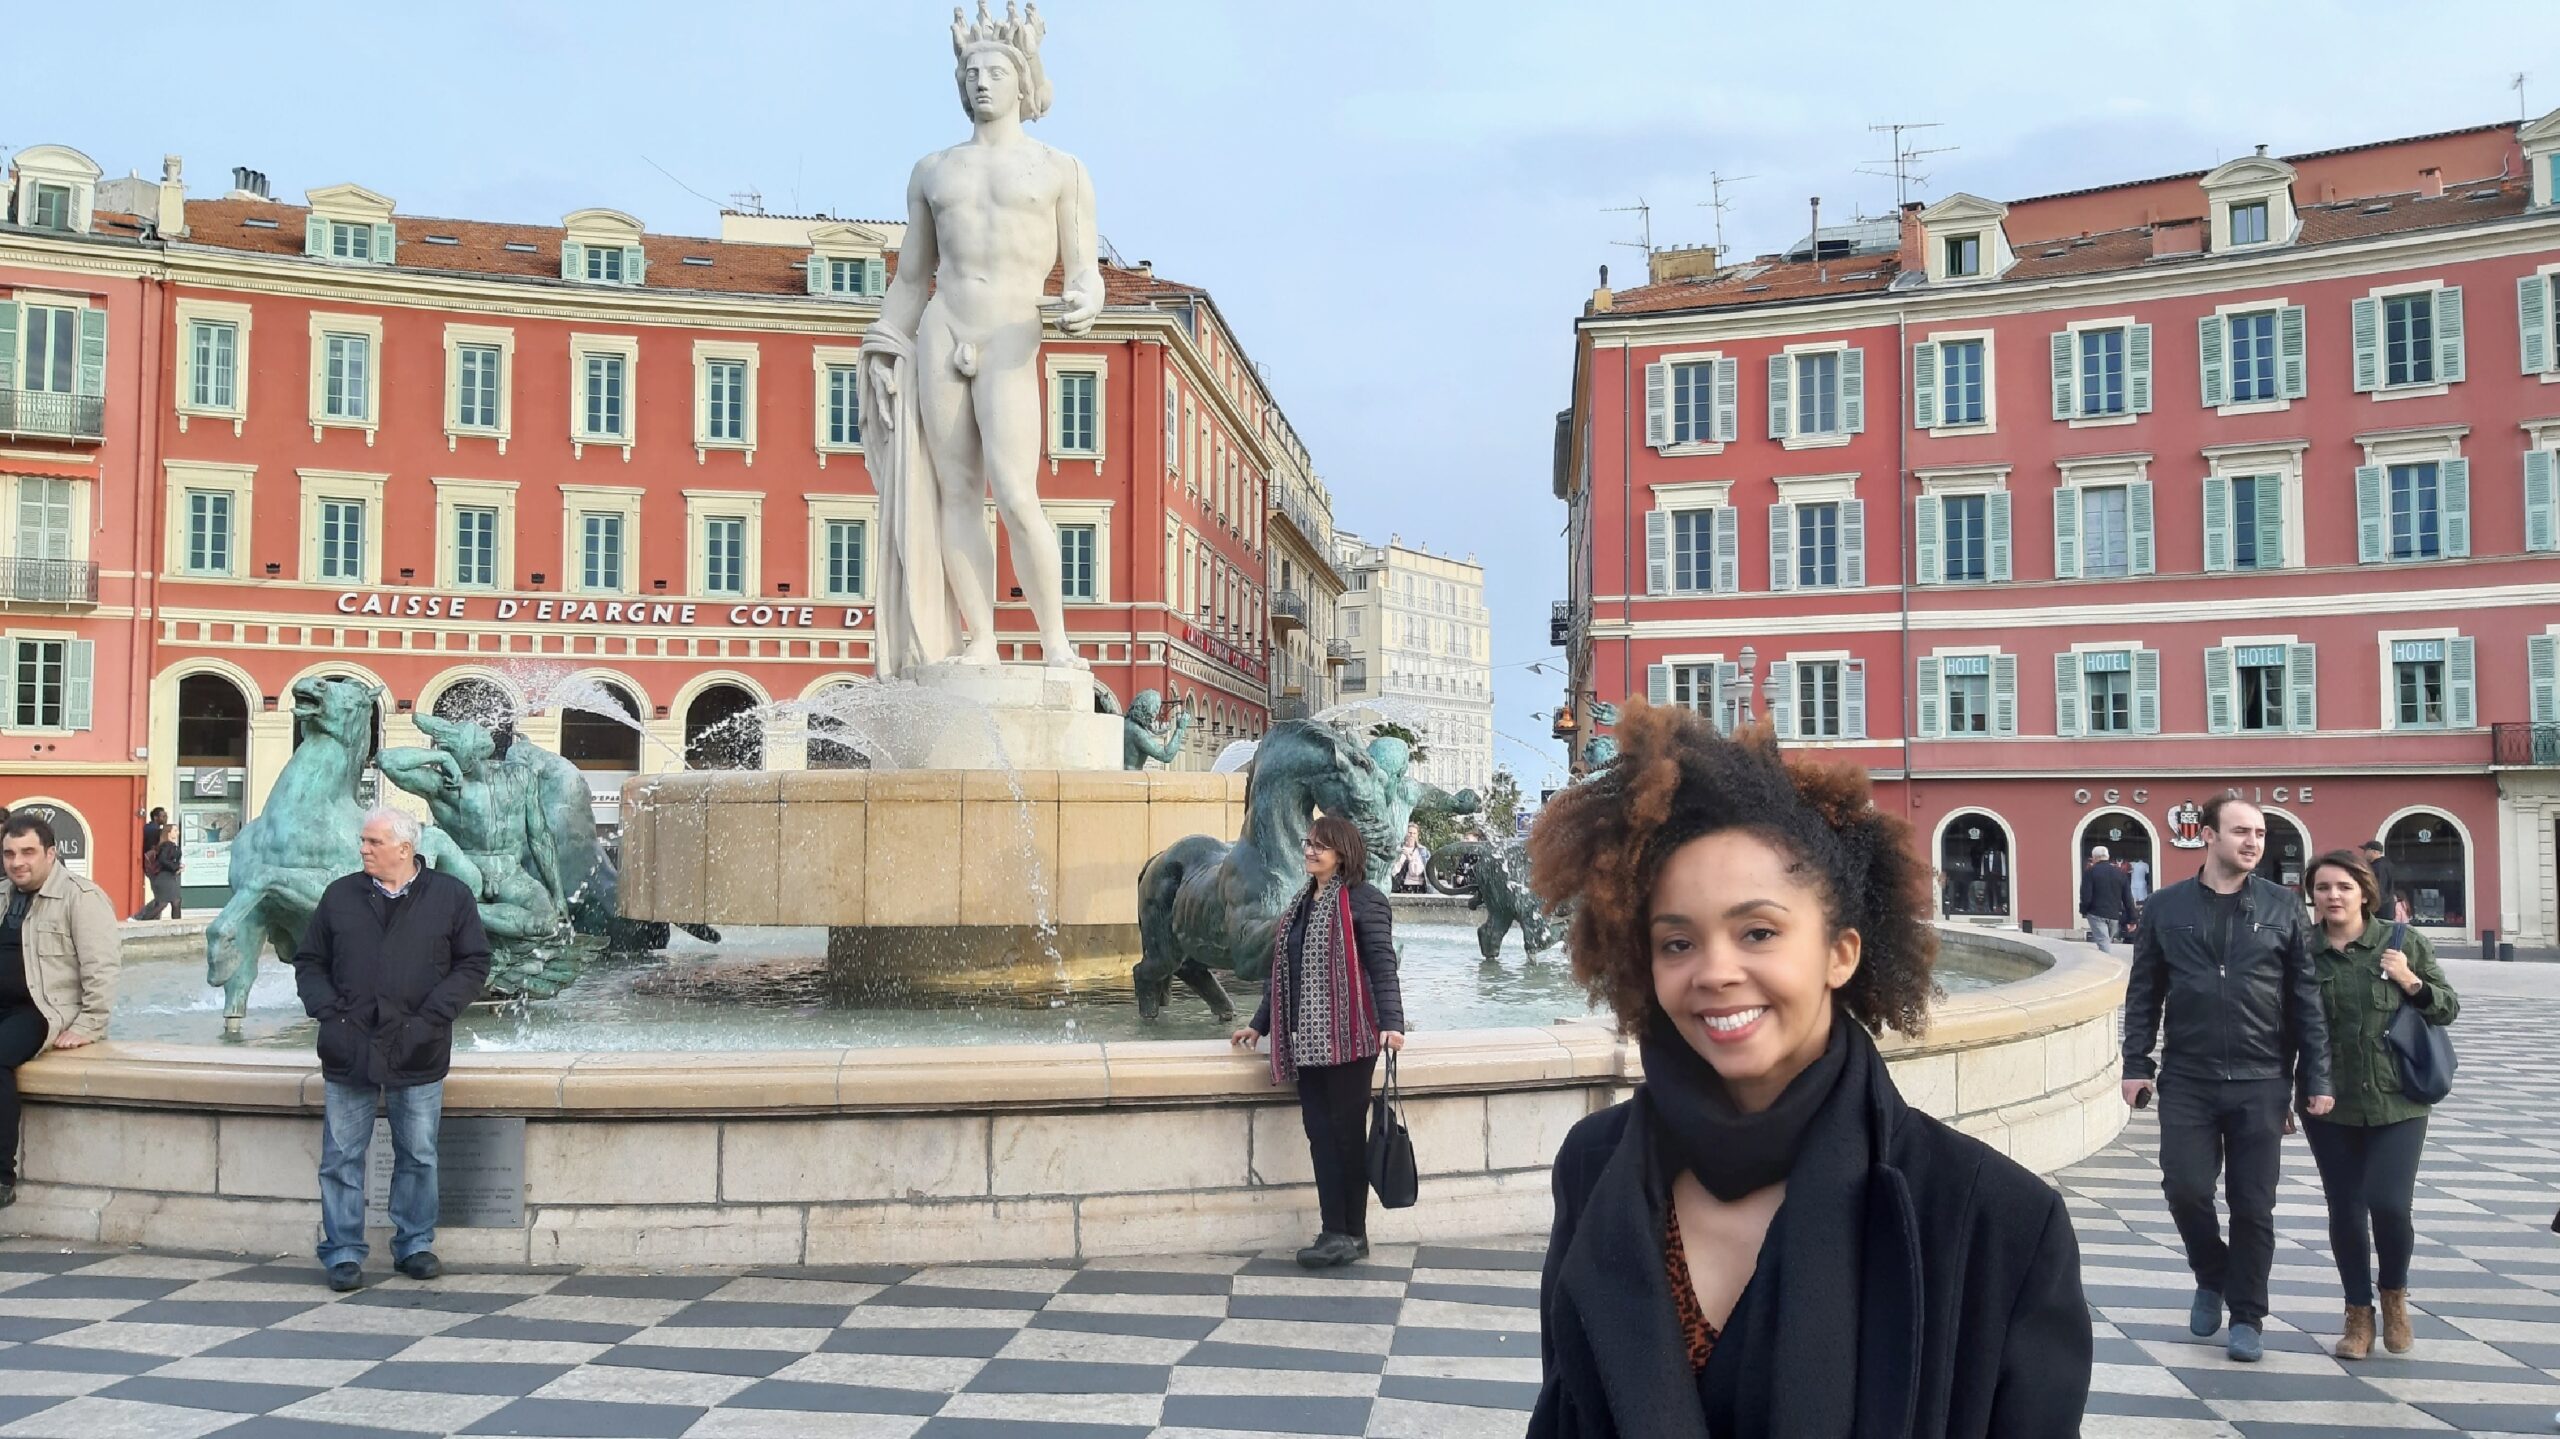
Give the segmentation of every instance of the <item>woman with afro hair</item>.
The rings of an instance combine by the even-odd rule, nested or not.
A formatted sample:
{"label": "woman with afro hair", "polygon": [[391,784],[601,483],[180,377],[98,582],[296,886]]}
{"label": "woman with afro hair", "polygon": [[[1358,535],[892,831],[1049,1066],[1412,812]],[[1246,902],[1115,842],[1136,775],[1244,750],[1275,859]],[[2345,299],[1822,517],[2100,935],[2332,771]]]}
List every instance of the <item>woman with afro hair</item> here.
{"label": "woman with afro hair", "polygon": [[2072,1226],[2059,1195],[2021,1165],[1903,1104],[1871,1036],[1886,1027],[1915,1036],[1926,1023],[1935,953],[1926,875],[1903,822],[1874,809],[1863,772],[1787,763],[1766,727],[1727,739],[1687,710],[1628,705],[1613,766],[1550,801],[1531,839],[1533,884],[1552,906],[1570,901],[1573,973],[1640,1043],[1646,1080],[1630,1100],[1577,1123],[1554,1162],[1555,1219],[1541,1286],[1543,1382],[1529,1434],[1637,1439],[2056,1439],[2077,1434],[2091,1379],[2092,1335]]}

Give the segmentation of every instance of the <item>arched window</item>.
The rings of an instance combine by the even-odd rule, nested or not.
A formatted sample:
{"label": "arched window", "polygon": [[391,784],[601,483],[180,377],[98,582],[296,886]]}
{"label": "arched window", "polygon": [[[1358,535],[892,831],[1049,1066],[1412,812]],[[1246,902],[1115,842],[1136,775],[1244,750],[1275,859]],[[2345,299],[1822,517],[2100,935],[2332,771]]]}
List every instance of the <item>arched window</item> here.
{"label": "arched window", "polygon": [[807,717],[807,767],[811,769],[869,769],[870,758],[844,737],[848,728],[846,718],[829,704],[831,700],[840,702],[854,694],[856,688],[850,683],[829,686],[815,697]]}
{"label": "arched window", "polygon": [[561,754],[583,771],[636,773],[640,769],[642,752],[641,705],[628,689],[608,680],[597,684],[603,695],[594,702],[599,707],[608,702],[620,708],[617,714],[607,714],[585,706],[561,710]]}
{"label": "arched window", "polygon": [[2271,811],[2265,813],[2266,840],[2262,857],[2255,871],[2258,876],[2270,882],[2296,888],[2302,883],[2306,867],[2311,857],[2308,840],[2301,827],[2285,815]]}
{"label": "arched window", "polygon": [[2421,924],[2466,928],[2470,917],[2467,890],[2468,857],[2461,831],[2442,813],[2419,810],[2403,816],[2393,824],[2385,837],[2386,854],[2395,872],[2397,895],[2408,903],[2410,921]]}
{"label": "arched window", "polygon": [[476,676],[466,676],[440,691],[431,707],[433,714],[440,719],[478,722],[499,738],[501,752],[512,739],[520,713],[513,695],[494,681]]}
{"label": "arched window", "polygon": [[762,725],[758,702],[751,693],[735,684],[718,683],[705,687],[688,706],[685,715],[685,755],[688,769],[762,769],[764,764]]}
{"label": "arched window", "polygon": [[1937,866],[1942,878],[1941,906],[1948,915],[2005,915],[2009,913],[2013,873],[2011,840],[2006,826],[1994,817],[1977,811],[1954,815],[1941,831]]}

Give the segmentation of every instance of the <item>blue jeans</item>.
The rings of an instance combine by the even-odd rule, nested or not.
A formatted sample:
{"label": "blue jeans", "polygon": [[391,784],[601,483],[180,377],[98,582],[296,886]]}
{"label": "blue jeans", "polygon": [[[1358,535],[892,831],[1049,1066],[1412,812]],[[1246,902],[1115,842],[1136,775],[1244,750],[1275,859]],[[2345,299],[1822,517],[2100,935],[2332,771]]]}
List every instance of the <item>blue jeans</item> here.
{"label": "blue jeans", "polygon": [[395,1261],[432,1249],[438,1213],[437,1142],[441,1116],[442,1081],[399,1089],[326,1082],[324,1141],[318,1173],[323,1235],[317,1254],[324,1269],[348,1262],[361,1264],[369,1249],[365,1241],[365,1182],[368,1154],[378,1097],[389,1118],[396,1162],[389,1197]]}

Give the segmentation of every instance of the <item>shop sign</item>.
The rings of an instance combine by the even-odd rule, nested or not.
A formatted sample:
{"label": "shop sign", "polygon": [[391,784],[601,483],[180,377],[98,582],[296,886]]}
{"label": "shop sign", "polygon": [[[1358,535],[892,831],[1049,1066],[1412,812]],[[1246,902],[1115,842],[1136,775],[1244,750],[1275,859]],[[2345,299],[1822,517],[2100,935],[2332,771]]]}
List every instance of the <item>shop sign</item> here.
{"label": "shop sign", "polygon": [[1990,672],[1990,657],[1986,655],[1958,655],[1941,658],[1942,673],[1947,676],[1988,676]]}
{"label": "shop sign", "polygon": [[2417,663],[2442,662],[2445,657],[2445,642],[2440,639],[2400,640],[2393,642],[2392,654],[2394,663]]}
{"label": "shop sign", "polygon": [[1264,674],[1263,664],[1243,649],[1216,637],[1192,624],[1183,623],[1180,634],[1184,642],[1208,654],[1211,658],[1260,680]]}
{"label": "shop sign", "polygon": [[2284,646],[2278,645],[2239,646],[2235,653],[2235,667],[2244,669],[2251,668],[2282,668],[2286,662],[2286,651]]}
{"label": "shop sign", "polygon": [[[2314,803],[2315,785],[2306,783],[2298,785],[2251,786],[2227,785],[2220,792],[2257,805],[2273,804],[2282,805]],[[2073,791],[2073,802],[2085,807],[2095,804],[2114,805],[2128,803],[2139,806],[2149,803],[2149,789],[2144,787],[2096,789],[2081,787]]]}
{"label": "shop sign", "polygon": [[419,592],[348,591],[338,594],[335,607],[341,615],[574,624],[622,624],[658,627],[718,623],[741,628],[775,629],[862,628],[870,622],[870,610],[859,606],[753,603],[724,606],[681,601],[503,597],[479,595],[444,595]]}
{"label": "shop sign", "polygon": [[2203,848],[2206,843],[2202,807],[2191,800],[2170,807],[2165,816],[2169,842],[2172,847],[2184,849]]}

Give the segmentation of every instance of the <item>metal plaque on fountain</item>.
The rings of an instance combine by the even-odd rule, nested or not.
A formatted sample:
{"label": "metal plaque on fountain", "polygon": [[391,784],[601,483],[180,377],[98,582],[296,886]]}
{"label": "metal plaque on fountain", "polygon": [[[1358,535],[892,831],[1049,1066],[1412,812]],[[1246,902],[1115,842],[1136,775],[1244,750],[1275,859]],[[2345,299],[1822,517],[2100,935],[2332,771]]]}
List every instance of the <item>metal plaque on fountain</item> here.
{"label": "metal plaque on fountain", "polygon": [[[520,1228],[524,1222],[526,1119],[519,1117],[447,1117],[442,1120],[437,1143],[440,1228]],[[387,1118],[377,1118],[369,1151],[366,1183],[367,1227],[389,1227],[388,1205],[395,1155]]]}

